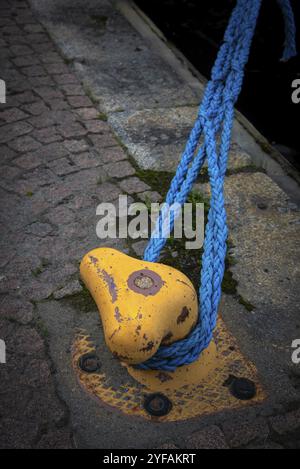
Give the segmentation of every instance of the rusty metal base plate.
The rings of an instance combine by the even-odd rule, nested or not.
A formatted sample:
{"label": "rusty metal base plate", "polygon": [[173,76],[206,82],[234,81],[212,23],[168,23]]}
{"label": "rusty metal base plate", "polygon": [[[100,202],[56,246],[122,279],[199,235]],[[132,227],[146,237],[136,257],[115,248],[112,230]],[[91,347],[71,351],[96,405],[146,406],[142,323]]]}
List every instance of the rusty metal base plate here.
{"label": "rusty metal base plate", "polygon": [[[110,366],[104,362],[98,372],[92,373],[85,373],[79,366],[80,358],[87,353],[96,353],[97,346],[86,331],[80,331],[73,342],[73,367],[80,383],[87,393],[104,403],[128,415],[141,417],[145,419],[158,420],[164,422],[172,422],[184,420],[225,410],[237,409],[262,402],[267,397],[259,381],[256,367],[244,357],[239,350],[235,340],[228,331],[223,321],[219,319],[213,342],[197,361],[191,365],[178,368],[174,373],[155,371],[142,371],[121,363],[116,364],[120,367],[117,373],[126,377],[118,383],[112,378]],[[163,393],[173,404],[172,409],[168,415],[161,417],[154,417],[148,414],[144,408],[144,401],[146,396],[153,393]],[[255,383],[257,390],[256,396],[250,401],[237,400],[231,393],[228,384],[230,377],[247,378]]]}

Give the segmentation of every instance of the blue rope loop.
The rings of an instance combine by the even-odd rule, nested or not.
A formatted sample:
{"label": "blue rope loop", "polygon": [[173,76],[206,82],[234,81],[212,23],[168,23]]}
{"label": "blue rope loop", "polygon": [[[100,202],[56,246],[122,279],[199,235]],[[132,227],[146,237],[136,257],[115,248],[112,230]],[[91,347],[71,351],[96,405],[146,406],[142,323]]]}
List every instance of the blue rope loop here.
{"label": "blue rope loop", "polygon": [[[207,161],[211,192],[210,209],[205,233],[204,250],[202,261],[199,316],[197,325],[187,338],[166,346],[161,346],[154,356],[137,367],[146,370],[155,369],[169,371],[174,371],[177,367],[193,363],[210,344],[217,321],[218,311],[221,298],[221,289],[225,268],[226,246],[228,233],[224,197],[224,182],[231,139],[234,116],[234,107],[241,90],[245,71],[261,5],[262,0],[238,0],[230,19],[224,38],[211,74],[211,79],[207,85],[197,118],[167,195],[166,202],[159,215],[156,226],[144,254],[145,261],[157,262],[167,239],[164,235],[164,220],[169,216],[171,230],[174,226],[174,212],[168,212],[168,207],[175,203],[184,204],[206,159]],[[287,60],[296,54],[296,27],[290,0],[277,0],[284,16],[286,41],[282,60]],[[202,137],[203,143],[199,144]]]}

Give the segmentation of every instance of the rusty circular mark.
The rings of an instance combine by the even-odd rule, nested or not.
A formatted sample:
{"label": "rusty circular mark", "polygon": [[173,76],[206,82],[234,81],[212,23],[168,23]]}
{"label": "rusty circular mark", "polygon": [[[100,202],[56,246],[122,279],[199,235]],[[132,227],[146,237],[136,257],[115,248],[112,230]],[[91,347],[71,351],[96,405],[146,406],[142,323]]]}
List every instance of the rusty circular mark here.
{"label": "rusty circular mark", "polygon": [[130,289],[135,292],[141,294],[145,296],[154,296],[159,292],[162,287],[164,283],[161,277],[156,273],[152,271],[147,269],[143,269],[135,272],[130,275],[127,281],[127,284]]}

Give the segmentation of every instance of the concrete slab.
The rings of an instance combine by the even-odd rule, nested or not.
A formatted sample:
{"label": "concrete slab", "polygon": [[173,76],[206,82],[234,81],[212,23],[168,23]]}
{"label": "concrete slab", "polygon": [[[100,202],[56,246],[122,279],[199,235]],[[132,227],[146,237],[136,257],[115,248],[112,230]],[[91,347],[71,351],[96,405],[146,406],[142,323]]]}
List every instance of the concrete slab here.
{"label": "concrete slab", "polygon": [[[108,119],[114,130],[135,160],[142,169],[154,169],[154,170],[175,172],[185,146],[192,127],[191,123],[195,121],[199,107],[183,106],[182,107],[149,109],[127,112],[114,113],[110,114]],[[254,165],[250,155],[243,151],[237,144],[233,144],[231,153],[229,159],[228,170],[234,170],[244,168]]]}
{"label": "concrete slab", "polygon": [[[295,205],[290,203],[289,198],[269,177],[262,173],[238,174],[228,177],[225,184],[225,191],[230,237],[233,246],[230,251],[236,263],[230,268],[237,283],[237,292],[245,301],[253,306],[253,311],[247,311],[235,298],[226,297],[223,316],[239,339],[242,350],[257,364],[262,376],[268,383],[272,396],[287,401],[298,394],[291,377],[293,366],[291,359],[292,350],[291,345],[299,332],[300,322],[299,318],[300,300],[299,284],[300,278],[300,211]],[[209,197],[208,185],[198,184],[197,188]]]}
{"label": "concrete slab", "polygon": [[69,0],[62,2],[55,0],[48,2],[32,0],[32,3],[68,61],[73,62],[75,68],[87,88],[91,90],[94,98],[99,100],[101,108],[105,113],[116,112],[120,110],[154,108],[161,106],[166,107],[199,103],[200,93],[196,94],[168,64],[164,62],[138,34],[135,30],[115,8],[108,0],[100,1],[90,0],[86,2]]}

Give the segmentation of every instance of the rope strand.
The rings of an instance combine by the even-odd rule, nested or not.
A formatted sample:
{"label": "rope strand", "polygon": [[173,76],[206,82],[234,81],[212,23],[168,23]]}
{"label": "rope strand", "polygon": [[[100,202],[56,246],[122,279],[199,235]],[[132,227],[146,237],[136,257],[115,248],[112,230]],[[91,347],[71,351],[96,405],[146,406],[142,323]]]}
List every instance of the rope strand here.
{"label": "rope strand", "polygon": [[[187,338],[174,343],[169,346],[161,346],[154,357],[137,367],[144,369],[155,369],[173,371],[179,366],[193,363],[209,345],[213,337],[221,295],[221,289],[225,268],[226,246],[228,232],[227,228],[224,195],[224,183],[234,118],[234,107],[242,88],[245,66],[248,59],[262,0],[239,0],[232,14],[209,81],[207,85],[194,127],[191,132],[184,152],[166,197],[166,202],[161,211],[144,255],[146,261],[156,262],[167,240],[165,234],[163,221],[169,216],[171,231],[174,225],[174,213],[167,208],[175,203],[184,204],[205,161],[207,159],[211,193],[210,206],[205,234],[204,251],[202,261],[199,317],[197,325]],[[284,14],[286,39],[283,59],[286,60],[296,54],[296,30],[294,18],[289,0],[277,0]]]}

